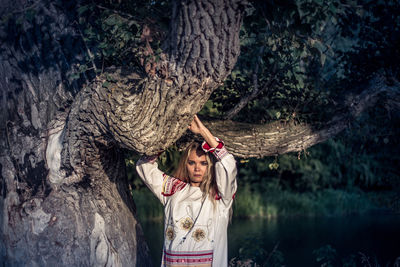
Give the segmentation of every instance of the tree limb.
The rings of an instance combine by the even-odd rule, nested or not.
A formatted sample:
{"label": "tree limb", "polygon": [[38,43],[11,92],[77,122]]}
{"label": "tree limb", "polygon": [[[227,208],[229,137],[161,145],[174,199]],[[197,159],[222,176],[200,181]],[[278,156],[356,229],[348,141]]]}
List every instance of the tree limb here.
{"label": "tree limb", "polygon": [[270,156],[292,152],[298,152],[333,137],[349,126],[351,122],[358,118],[364,111],[378,103],[378,101],[385,99],[394,108],[399,108],[400,98],[400,87],[397,82],[392,85],[387,85],[385,80],[380,76],[376,76],[360,94],[348,97],[346,103],[335,112],[336,115],[321,128],[309,124],[290,122],[285,123],[281,122],[274,122],[264,125],[260,125],[230,121],[205,121],[204,123],[210,130],[214,134],[224,140],[227,147],[231,153],[239,157],[248,158],[253,157],[260,158],[266,156]]}

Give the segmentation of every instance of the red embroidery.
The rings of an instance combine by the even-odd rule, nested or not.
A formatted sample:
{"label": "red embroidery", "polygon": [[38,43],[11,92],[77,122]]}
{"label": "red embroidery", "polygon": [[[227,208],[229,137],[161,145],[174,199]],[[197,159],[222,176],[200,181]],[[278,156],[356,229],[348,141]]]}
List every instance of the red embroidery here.
{"label": "red embroidery", "polygon": [[216,136],[215,138],[218,143],[217,147],[215,148],[211,147],[205,140],[202,144],[202,148],[204,152],[209,152],[213,154],[216,158],[218,160],[220,160],[228,154],[228,152],[224,145],[224,142],[218,138]]}
{"label": "red embroidery", "polygon": [[[220,200],[222,197],[218,194],[220,193],[216,193],[215,198],[215,200]],[[233,201],[234,200],[236,195],[236,191],[232,196]]]}
{"label": "red embroidery", "polygon": [[163,174],[164,178],[162,189],[162,195],[166,196],[170,196],[177,192],[178,191],[182,190],[186,185],[186,183],[178,179],[165,174]]}
{"label": "red embroidery", "polygon": [[218,144],[216,148],[213,148],[205,141],[203,141],[202,146],[203,151],[208,152],[214,152],[215,150],[216,149],[222,149],[223,145],[224,147],[224,142],[218,138],[216,137],[214,138],[217,140]]}
{"label": "red embroidery", "polygon": [[213,251],[207,251],[201,252],[203,251],[197,252],[187,252],[181,251],[183,252],[179,252],[169,251],[171,252],[164,251],[165,254],[169,256],[207,256],[207,255],[211,256],[213,255]]}
{"label": "red embroidery", "polygon": [[173,266],[178,265],[189,264],[191,265],[196,263],[201,264],[203,265],[200,266],[211,266],[213,258],[213,252],[212,250],[204,251],[196,251],[192,252],[188,251],[170,251],[164,250],[163,260],[166,265],[169,266],[172,264]]}

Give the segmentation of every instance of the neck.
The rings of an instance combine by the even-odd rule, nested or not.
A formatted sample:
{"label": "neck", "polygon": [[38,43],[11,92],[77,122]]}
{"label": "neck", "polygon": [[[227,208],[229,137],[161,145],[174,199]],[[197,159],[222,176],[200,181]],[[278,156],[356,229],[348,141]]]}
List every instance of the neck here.
{"label": "neck", "polygon": [[190,182],[190,185],[194,187],[200,187],[200,183]]}

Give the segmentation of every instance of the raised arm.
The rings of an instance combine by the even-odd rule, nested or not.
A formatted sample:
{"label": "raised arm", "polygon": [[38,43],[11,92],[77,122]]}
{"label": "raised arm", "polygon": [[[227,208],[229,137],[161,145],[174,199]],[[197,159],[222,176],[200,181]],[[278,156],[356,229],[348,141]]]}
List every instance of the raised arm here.
{"label": "raised arm", "polygon": [[186,183],[178,179],[168,175],[159,170],[157,162],[156,163],[157,155],[152,157],[142,157],[137,163],[136,168],[137,172],[146,185],[161,202],[164,206],[166,204],[167,198],[172,195],[176,192],[182,190],[186,185]]}
{"label": "raised arm", "polygon": [[226,207],[230,207],[233,198],[236,192],[237,188],[236,176],[237,174],[236,162],[234,158],[227,150],[224,145],[222,141],[214,137],[211,132],[207,129],[196,115],[188,128],[195,134],[199,134],[203,137],[205,141],[202,146],[203,150],[207,152],[212,153],[215,157],[217,161],[215,165],[216,180],[219,194],[223,201]]}
{"label": "raised arm", "polygon": [[161,170],[158,169],[158,166],[156,161],[157,157],[156,156],[152,157],[142,157],[137,163],[136,168],[137,172],[146,185],[161,202],[164,206],[165,202],[165,198],[162,193],[163,188],[164,174]]}
{"label": "raised arm", "polygon": [[195,134],[200,134],[203,138],[212,148],[216,148],[217,147],[219,143],[218,142],[208,129],[206,128],[197,116],[196,114],[191,124],[188,127],[188,129],[192,131]]}

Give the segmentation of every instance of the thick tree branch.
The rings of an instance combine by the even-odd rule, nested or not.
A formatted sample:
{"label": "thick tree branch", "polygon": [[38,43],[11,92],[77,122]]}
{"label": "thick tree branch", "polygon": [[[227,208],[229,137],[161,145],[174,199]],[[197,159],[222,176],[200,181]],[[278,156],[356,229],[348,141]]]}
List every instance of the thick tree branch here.
{"label": "thick tree branch", "polygon": [[65,167],[67,177],[62,183],[72,184],[81,182],[87,174],[94,176],[103,159],[98,157],[99,151],[113,147],[121,147],[150,155],[165,149],[175,142],[186,130],[193,117],[202,107],[212,92],[229,74],[239,54],[239,31],[244,10],[241,1],[233,0],[213,1],[203,0],[201,1],[179,1],[174,3],[173,17],[168,49],[164,51],[169,54],[158,64],[165,64],[168,74],[168,79],[156,73],[146,76],[126,68],[109,68],[86,87],[82,89],[76,97],[69,113],[64,136],[65,143],[61,155],[61,165]]}
{"label": "thick tree branch", "polygon": [[[174,142],[184,133],[194,114],[200,110],[214,89],[223,81],[233,68],[239,54],[239,31],[244,10],[241,1],[233,0],[209,1],[175,1],[173,10],[170,37],[167,41],[168,47],[165,51],[168,55],[165,60],[168,70],[168,80],[157,75],[145,77],[137,75],[133,70],[111,68],[89,86],[81,91],[72,107],[69,117],[69,131],[66,136],[72,140],[78,140],[88,132],[103,143],[116,143],[125,148],[148,154],[153,154],[166,148]],[[92,146],[74,141],[73,145],[80,147],[79,151],[85,151]],[[76,154],[76,159],[70,159],[71,163],[76,162],[76,169],[82,160],[80,154]],[[64,162],[67,163],[68,152],[64,151]],[[75,127],[84,124],[80,129]]]}
{"label": "thick tree branch", "polygon": [[317,128],[310,124],[289,122],[290,123],[275,122],[263,125],[258,125],[228,121],[212,121],[204,123],[214,134],[224,140],[228,148],[234,155],[245,158],[254,157],[261,157],[301,151],[309,147],[333,137],[349,126],[351,122],[361,115],[364,111],[378,103],[378,101],[385,100],[393,107],[399,107],[400,97],[400,88],[398,84],[391,85],[387,85],[382,77],[377,76],[371,80],[367,88],[357,95],[349,97],[345,105],[335,111],[335,116],[321,128]]}

